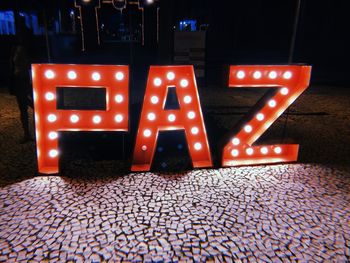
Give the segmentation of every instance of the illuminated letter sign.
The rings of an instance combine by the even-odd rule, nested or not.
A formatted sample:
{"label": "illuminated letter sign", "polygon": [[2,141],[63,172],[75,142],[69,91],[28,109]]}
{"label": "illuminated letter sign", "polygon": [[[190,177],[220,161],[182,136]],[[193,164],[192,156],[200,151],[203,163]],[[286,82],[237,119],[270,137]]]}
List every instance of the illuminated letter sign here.
{"label": "illuminated letter sign", "polygon": [[[58,163],[59,159],[58,138],[60,131],[128,131],[128,107],[129,103],[128,84],[129,77],[128,66],[34,64],[32,68],[33,76],[35,116],[38,166],[40,173],[54,174],[59,171]],[[212,162],[197,89],[194,72],[192,66],[150,66],[149,75],[134,150],[131,171],[146,171],[150,170],[156,146],[159,131],[184,130],[193,167],[212,167]],[[231,166],[291,162],[297,160],[299,144],[253,145],[257,140],[288,107],[299,97],[310,83],[311,66],[230,66],[229,87],[266,88],[271,88],[253,108],[249,114],[242,119],[238,132],[231,138],[229,143],[224,147],[222,157],[222,166]],[[65,107],[60,106],[61,99],[57,99],[58,95],[62,96],[62,90],[75,90],[82,89],[103,89],[105,93],[105,107],[99,110]],[[171,86],[175,89],[179,104],[178,109],[165,109],[168,91]]]}
{"label": "illuminated letter sign", "polygon": [[[59,156],[58,143],[59,131],[128,131],[128,105],[129,101],[128,86],[128,66],[77,65],[41,64],[34,64],[32,67],[33,77],[35,116],[37,151],[39,172],[49,174],[58,172],[58,160]],[[71,110],[57,109],[57,88],[79,88],[81,87],[88,88],[101,88],[105,89],[106,95],[106,110]]]}
{"label": "illuminated letter sign", "polygon": [[[212,166],[211,156],[206,134],[194,73],[192,66],[151,66],[149,73],[145,96],[135,145],[133,158],[132,171],[146,171],[150,170],[159,131],[184,130],[187,138],[189,152],[192,159],[193,167],[208,167]],[[173,110],[168,110],[164,109],[166,101],[168,89],[170,87],[175,87],[179,103],[179,109]]]}
{"label": "illuminated letter sign", "polygon": [[299,96],[308,87],[310,78],[311,70],[311,66],[230,66],[229,87],[242,87],[263,88],[270,87],[274,88],[265,94],[261,101],[256,104],[249,115],[243,118],[242,125],[238,132],[224,148],[223,153],[222,166],[232,166],[287,162],[296,161],[298,154],[298,144],[253,145],[257,140],[272,124]]}

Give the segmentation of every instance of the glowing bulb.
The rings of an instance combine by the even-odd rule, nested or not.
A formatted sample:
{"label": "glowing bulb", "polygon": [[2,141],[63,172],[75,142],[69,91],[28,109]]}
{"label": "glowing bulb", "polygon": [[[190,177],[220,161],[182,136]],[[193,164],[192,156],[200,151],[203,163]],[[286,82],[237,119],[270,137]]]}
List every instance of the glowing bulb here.
{"label": "glowing bulb", "polygon": [[123,102],[123,96],[119,94],[115,96],[115,100],[118,104],[119,103]]}
{"label": "glowing bulb", "polygon": [[200,150],[202,147],[201,143],[198,142],[194,144],[195,151],[196,150]]}
{"label": "glowing bulb", "polygon": [[168,117],[168,121],[173,122],[175,121],[176,117],[174,114],[170,114]]}
{"label": "glowing bulb", "polygon": [[252,155],[254,152],[255,151],[251,148],[247,148],[246,151],[247,155]]}
{"label": "glowing bulb", "polygon": [[275,146],[274,151],[276,154],[280,154],[282,151],[281,147],[276,147]]}
{"label": "glowing bulb", "polygon": [[72,80],[75,79],[76,79],[77,75],[75,71],[69,71],[67,74],[68,78]]}
{"label": "glowing bulb", "polygon": [[147,130],[144,130],[143,135],[146,137],[150,137],[151,135],[151,131],[149,129],[145,129]]}
{"label": "glowing bulb", "polygon": [[77,123],[79,121],[79,117],[77,115],[73,114],[72,116],[71,114],[70,121],[73,123]]}
{"label": "glowing bulb", "polygon": [[180,82],[181,87],[185,88],[186,87],[187,87],[189,83],[188,80],[184,79],[183,78]]}
{"label": "glowing bulb", "polygon": [[197,127],[192,127],[191,129],[191,133],[195,135],[198,134],[199,130]]}
{"label": "glowing bulb", "polygon": [[53,79],[55,77],[55,73],[51,70],[46,70],[45,73],[45,77],[48,79]]}
{"label": "glowing bulb", "polygon": [[92,75],[92,79],[95,81],[99,81],[101,79],[101,75],[97,72],[94,72]]}
{"label": "glowing bulb", "polygon": [[187,104],[191,102],[192,100],[191,96],[188,96],[188,95],[184,97],[184,102]]}
{"label": "glowing bulb", "polygon": [[289,93],[289,89],[285,87],[283,87],[280,92],[281,92],[282,95],[287,95]]}
{"label": "glowing bulb", "polygon": [[52,158],[54,158],[58,156],[58,151],[53,149],[49,151],[49,156]]}
{"label": "glowing bulb", "polygon": [[272,108],[276,106],[276,101],[274,100],[270,100],[268,103],[268,105]]}
{"label": "glowing bulb", "polygon": [[147,150],[147,146],[145,145],[144,145],[141,147],[142,151],[146,151]]}
{"label": "glowing bulb", "polygon": [[263,74],[259,71],[255,71],[253,75],[254,79],[260,79],[262,75]]}
{"label": "glowing bulb", "polygon": [[100,123],[102,119],[99,115],[95,115],[93,118],[93,122],[96,124]]}
{"label": "glowing bulb", "polygon": [[54,100],[55,96],[52,92],[47,92],[45,95],[46,100],[50,101]]}
{"label": "glowing bulb", "polygon": [[155,78],[153,82],[155,86],[160,86],[162,83],[161,79],[159,78]]}
{"label": "glowing bulb", "polygon": [[290,71],[286,71],[283,75],[283,78],[286,79],[290,79],[292,77],[292,73]]}
{"label": "glowing bulb", "polygon": [[268,151],[267,147],[262,147],[260,150],[263,155],[264,153],[264,155],[268,153]]}
{"label": "glowing bulb", "polygon": [[121,114],[117,114],[114,119],[115,119],[115,122],[119,123],[123,121],[123,116]]}
{"label": "glowing bulb", "polygon": [[194,119],[195,117],[195,113],[192,111],[190,111],[187,115],[188,118],[190,119]]}
{"label": "glowing bulb", "polygon": [[264,114],[260,113],[259,112],[256,116],[256,119],[260,121],[264,120]]}
{"label": "glowing bulb", "polygon": [[120,81],[124,79],[124,74],[122,72],[118,72],[115,74],[115,78],[119,81]]}
{"label": "glowing bulb", "polygon": [[246,125],[244,128],[245,132],[250,133],[252,130],[252,126],[250,125]]}
{"label": "glowing bulb", "polygon": [[239,151],[237,149],[233,149],[231,152],[231,154],[234,158],[235,157],[239,155]]}
{"label": "glowing bulb", "polygon": [[57,132],[50,132],[48,135],[49,139],[54,140],[54,139],[58,138],[58,136]]}
{"label": "glowing bulb", "polygon": [[49,114],[47,118],[50,123],[51,121],[51,123],[56,121],[57,119],[56,115],[54,114]]}
{"label": "glowing bulb", "polygon": [[154,113],[149,113],[147,116],[148,120],[152,121],[155,120],[156,116]]}
{"label": "glowing bulb", "polygon": [[274,79],[277,78],[277,74],[276,71],[271,71],[268,76],[269,76],[270,79]]}
{"label": "glowing bulb", "polygon": [[151,102],[152,104],[156,104],[160,101],[159,100],[157,96],[152,96],[151,98]]}
{"label": "glowing bulb", "polygon": [[170,80],[174,80],[175,78],[175,74],[172,72],[168,72],[167,75],[167,79]]}
{"label": "glowing bulb", "polygon": [[238,71],[236,76],[237,76],[238,79],[242,79],[246,76],[245,75],[244,71],[240,70],[241,71]]}
{"label": "glowing bulb", "polygon": [[237,146],[238,145],[240,144],[240,139],[237,138],[233,138],[231,142],[232,142],[232,144]]}

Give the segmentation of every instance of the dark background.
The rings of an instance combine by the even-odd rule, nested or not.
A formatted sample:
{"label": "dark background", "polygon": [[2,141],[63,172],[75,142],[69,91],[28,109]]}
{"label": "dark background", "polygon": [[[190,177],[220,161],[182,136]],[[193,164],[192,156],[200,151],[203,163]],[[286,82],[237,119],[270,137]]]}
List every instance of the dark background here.
{"label": "dark background", "polygon": [[[61,10],[63,14],[71,9],[77,13],[78,9],[74,7],[74,1],[15,0],[17,1],[1,1],[0,10],[27,11],[36,11],[40,23],[44,24],[44,12],[47,20],[50,56],[50,62],[57,63],[89,63],[112,64],[130,64],[135,78],[144,80],[150,64],[173,64],[173,37],[174,27],[183,19],[196,19],[198,24],[208,24],[206,47],[206,84],[224,84],[225,79],[225,71],[229,64],[287,64],[292,37],[297,0],[259,0],[237,1],[189,0],[159,0],[151,5],[147,5],[141,1],[145,8],[145,46],[138,43],[103,43],[99,46],[91,46],[85,51],[81,52],[81,37],[78,21],[76,26],[78,31],[74,34],[54,33],[50,30],[50,24],[57,16],[57,10]],[[312,83],[332,85],[345,85],[349,83],[347,76],[348,71],[349,45],[349,27],[350,23],[346,1],[325,1],[301,0],[300,18],[297,30],[293,63],[304,63],[313,65]],[[11,47],[16,42],[16,36],[9,36],[1,35],[0,40],[0,63],[1,69],[0,82],[5,85],[8,78],[8,63]],[[33,37],[31,54],[33,62],[49,62],[46,47],[45,35]],[[107,19],[111,9],[107,10],[107,5],[102,3],[99,10],[100,18],[100,23]],[[87,38],[94,36],[94,17],[90,16],[87,22],[90,26],[86,31]],[[159,43],[156,42],[156,10],[159,6]],[[133,9],[128,9],[133,19],[139,19]],[[92,8],[87,8],[84,12],[88,14]]]}

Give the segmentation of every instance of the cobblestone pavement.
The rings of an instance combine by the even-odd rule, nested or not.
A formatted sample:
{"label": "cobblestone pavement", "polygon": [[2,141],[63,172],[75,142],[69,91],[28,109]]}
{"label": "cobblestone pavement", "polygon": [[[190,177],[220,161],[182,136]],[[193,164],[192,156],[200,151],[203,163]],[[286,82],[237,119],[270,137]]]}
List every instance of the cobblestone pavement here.
{"label": "cobblestone pavement", "polygon": [[[65,172],[58,176],[43,177],[37,176],[34,143],[18,144],[21,133],[18,113],[14,99],[0,89],[0,262],[52,261],[98,262],[102,261],[161,262],[180,261],[257,262],[350,262],[350,112],[349,103],[350,89],[324,88],[309,89],[291,108],[287,133],[287,141],[291,138],[301,144],[299,164],[195,170],[181,173],[128,173],[129,165],[115,160],[90,160],[68,159],[65,164]],[[245,93],[222,89],[200,89],[203,110],[217,125],[230,130],[241,116],[236,111],[246,111],[261,94]],[[284,122],[283,115],[264,136],[263,140],[279,138]]]}
{"label": "cobblestone pavement", "polygon": [[291,164],[287,165],[195,170],[183,174],[159,175],[152,173],[129,174],[115,179],[77,180],[60,177],[38,177],[5,187],[0,190],[0,261],[13,262],[28,260],[43,261],[101,261],[166,262],[182,260],[228,262],[239,260],[246,262],[292,262],[297,260],[303,262],[317,262],[326,261],[347,262],[350,257],[350,180],[348,175],[333,169],[316,165]]}

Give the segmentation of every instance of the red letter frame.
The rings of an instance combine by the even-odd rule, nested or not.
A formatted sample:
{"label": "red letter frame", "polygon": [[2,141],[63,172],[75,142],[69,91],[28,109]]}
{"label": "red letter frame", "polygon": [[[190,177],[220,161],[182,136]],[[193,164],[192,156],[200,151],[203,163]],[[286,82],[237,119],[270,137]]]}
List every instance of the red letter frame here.
{"label": "red letter frame", "polygon": [[[59,159],[58,138],[60,131],[128,131],[128,103],[129,99],[128,88],[128,66],[96,65],[71,65],[49,64],[34,64],[32,67],[33,76],[34,96],[35,116],[37,151],[38,164],[39,172],[47,174],[58,173],[59,169],[58,164]],[[106,88],[106,110],[63,110],[57,109],[57,87],[63,87]]]}
{"label": "red letter frame", "polygon": [[[159,131],[184,130],[187,138],[189,152],[192,159],[193,167],[208,167],[212,166],[211,156],[210,152],[200,104],[194,72],[192,66],[151,66],[150,68],[144,101],[135,145],[133,158],[132,171],[148,171],[150,169],[154,154]],[[180,109],[174,110],[164,110],[167,96],[168,87],[175,87],[178,98]]]}
{"label": "red letter frame", "polygon": [[304,90],[308,87],[311,73],[311,66],[301,66],[293,65],[291,66],[230,66],[229,87],[245,87],[262,88],[271,87],[277,89],[273,96],[269,96],[270,92],[266,93],[262,100],[254,106],[251,115],[243,117],[242,126],[238,132],[224,148],[223,153],[222,166],[235,166],[274,163],[292,162],[297,160],[299,144],[265,145],[253,146],[254,143],[272,124],[301,94]]}

